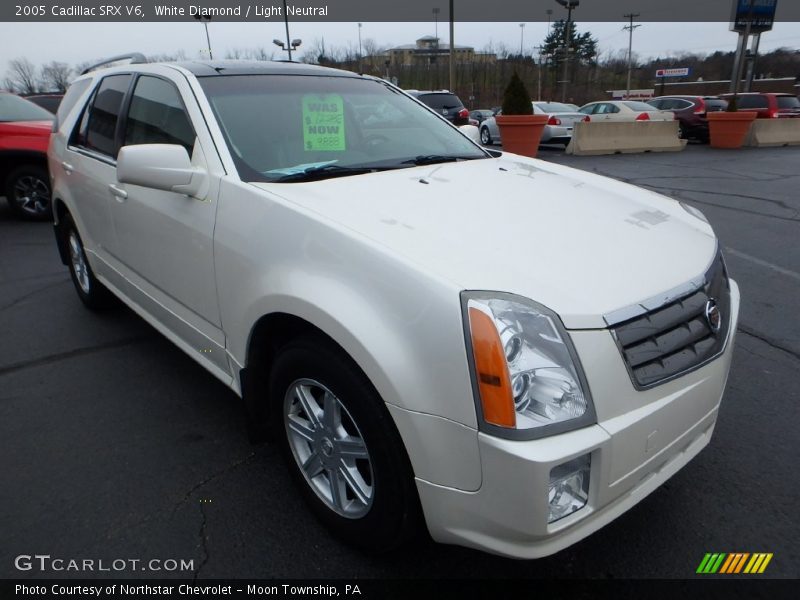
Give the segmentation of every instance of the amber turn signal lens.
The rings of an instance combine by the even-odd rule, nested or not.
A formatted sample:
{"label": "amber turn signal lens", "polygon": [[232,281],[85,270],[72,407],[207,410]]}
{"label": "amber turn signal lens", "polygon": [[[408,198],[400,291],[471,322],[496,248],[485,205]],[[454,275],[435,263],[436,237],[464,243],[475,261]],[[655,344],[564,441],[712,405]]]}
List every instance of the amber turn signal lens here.
{"label": "amber turn signal lens", "polygon": [[502,344],[496,327],[491,317],[477,308],[471,307],[469,313],[472,346],[481,403],[485,421],[495,425],[512,428],[516,427],[516,416],[511,389],[510,379]]}

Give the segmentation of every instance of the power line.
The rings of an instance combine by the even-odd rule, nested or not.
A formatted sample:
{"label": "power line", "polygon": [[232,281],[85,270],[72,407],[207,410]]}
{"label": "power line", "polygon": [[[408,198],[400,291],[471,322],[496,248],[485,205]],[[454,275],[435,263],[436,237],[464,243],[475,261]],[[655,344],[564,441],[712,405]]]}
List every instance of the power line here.
{"label": "power line", "polygon": [[629,31],[628,61],[626,99],[630,97],[632,66],[632,47],[633,31],[642,25],[634,25],[633,20],[641,15],[638,14],[630,13],[623,16],[627,19],[629,19],[629,25],[622,28]]}

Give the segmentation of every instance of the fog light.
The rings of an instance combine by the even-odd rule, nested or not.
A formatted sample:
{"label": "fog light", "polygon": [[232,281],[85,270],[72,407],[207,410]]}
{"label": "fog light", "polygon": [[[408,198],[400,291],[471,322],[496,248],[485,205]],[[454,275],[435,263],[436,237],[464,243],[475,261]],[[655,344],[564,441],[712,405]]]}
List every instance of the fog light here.
{"label": "fog light", "polygon": [[588,497],[590,470],[590,455],[586,454],[561,465],[556,466],[551,470],[548,495],[549,509],[549,517],[548,522],[552,523],[573,513],[586,505]]}

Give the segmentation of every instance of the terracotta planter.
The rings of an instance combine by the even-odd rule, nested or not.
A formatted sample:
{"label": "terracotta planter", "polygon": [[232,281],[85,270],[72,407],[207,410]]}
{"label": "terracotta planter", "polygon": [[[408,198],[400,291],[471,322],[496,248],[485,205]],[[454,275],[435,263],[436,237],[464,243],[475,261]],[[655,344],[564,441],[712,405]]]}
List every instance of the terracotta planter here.
{"label": "terracotta planter", "polygon": [[757,113],[753,111],[744,111],[730,112],[722,111],[708,113],[707,116],[709,126],[710,140],[710,146],[714,148],[740,148],[743,144],[750,129],[753,120],[755,120]]}
{"label": "terracotta planter", "polygon": [[549,119],[546,115],[499,115],[495,118],[500,131],[503,150],[529,157],[536,157],[537,151],[544,127]]}

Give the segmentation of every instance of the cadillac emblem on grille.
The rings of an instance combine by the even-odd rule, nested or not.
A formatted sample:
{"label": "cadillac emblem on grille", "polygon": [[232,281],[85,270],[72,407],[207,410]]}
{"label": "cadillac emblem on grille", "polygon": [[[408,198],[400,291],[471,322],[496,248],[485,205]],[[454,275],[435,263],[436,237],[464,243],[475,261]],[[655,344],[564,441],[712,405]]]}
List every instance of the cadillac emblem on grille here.
{"label": "cadillac emblem on grille", "polygon": [[705,310],[704,312],[706,320],[712,332],[716,334],[721,328],[722,319],[720,311],[715,299],[709,298],[705,306]]}

